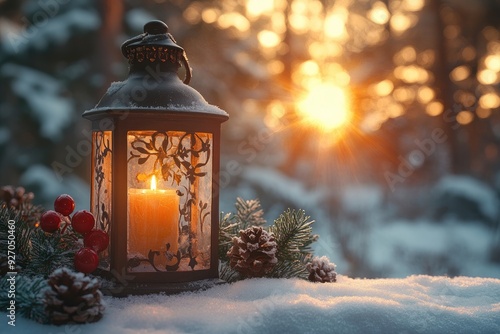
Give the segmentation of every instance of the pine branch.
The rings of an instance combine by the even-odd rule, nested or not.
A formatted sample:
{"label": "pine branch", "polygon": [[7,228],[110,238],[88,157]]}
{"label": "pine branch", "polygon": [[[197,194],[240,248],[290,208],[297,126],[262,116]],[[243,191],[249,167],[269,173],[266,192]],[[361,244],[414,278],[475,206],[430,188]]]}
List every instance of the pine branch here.
{"label": "pine branch", "polygon": [[[9,232],[8,221],[10,220],[19,221],[20,213],[14,209],[7,206],[5,202],[1,202],[0,207],[0,253],[2,256],[7,255],[6,250],[7,252],[8,240],[8,230]],[[19,243],[16,243],[16,246],[19,247]],[[16,236],[16,242],[17,240],[17,234]]]}
{"label": "pine branch", "polygon": [[288,209],[275,220],[274,225],[269,228],[270,232],[274,233],[276,240],[278,251],[276,255],[278,259],[278,263],[270,274],[270,277],[282,277],[286,278],[293,277],[307,277],[307,272],[305,266],[306,262],[312,257],[312,250],[310,246],[313,242],[317,240],[318,236],[312,234],[312,224],[315,222],[306,215],[304,210],[294,210]]}
{"label": "pine branch", "polygon": [[267,277],[274,278],[297,278],[307,279],[308,273],[306,268],[306,264],[310,256],[301,256],[300,259],[291,260],[283,261],[279,261],[272,271]]}
{"label": "pine branch", "polygon": [[31,237],[33,232],[37,229],[35,225],[39,218],[42,211],[42,207],[29,205],[23,207],[19,210],[7,206],[4,201],[0,206],[0,256],[6,255],[8,235],[9,228],[7,223],[12,219],[15,223],[16,259],[16,266],[25,267],[31,256]]}
{"label": "pine branch", "polygon": [[231,246],[232,242],[232,237],[238,233],[238,224],[236,221],[236,217],[231,215],[231,213],[225,214],[221,213],[219,223],[219,259],[224,262],[228,262],[229,260],[227,254]]}
{"label": "pine branch", "polygon": [[[45,290],[48,286],[45,278],[41,276],[29,277],[22,275],[18,275],[15,277],[16,281],[16,288],[15,295],[16,309],[20,315],[41,323],[47,323],[47,318],[45,312],[44,299],[43,295]],[[10,283],[5,278],[0,281],[0,308],[4,311],[9,305],[11,299],[8,294]]]}
{"label": "pine branch", "polygon": [[72,237],[72,235],[62,234],[59,231],[51,234],[45,232],[40,229],[36,229],[31,235],[31,241],[32,245],[31,252],[31,256],[29,264],[22,273],[30,275],[42,275],[46,277],[54,270],[61,267],[66,267],[73,268],[74,255],[78,247],[78,245]]}
{"label": "pine branch", "polygon": [[47,323],[47,318],[45,312],[45,307],[43,295],[47,286],[47,282],[45,278],[41,276],[32,277],[20,276],[18,281],[16,284],[16,302],[18,305],[21,315],[30,319],[43,323]]}
{"label": "pine branch", "polygon": [[219,266],[219,277],[223,280],[229,283],[231,283],[240,280],[241,278],[240,274],[235,270],[231,268],[228,262],[221,262]]}
{"label": "pine branch", "polygon": [[315,221],[310,219],[310,217],[306,215],[304,210],[294,210],[288,209],[275,220],[274,225],[269,228],[270,232],[274,233],[279,250],[278,257],[282,259],[293,258],[299,253],[308,254],[312,252],[310,245],[319,238],[317,236],[312,234],[312,225]]}
{"label": "pine branch", "polygon": [[32,276],[41,275],[47,277],[54,269],[64,266],[72,268],[74,256],[78,246],[73,235],[67,233],[63,234],[59,232],[51,233],[47,233],[42,230],[37,225],[42,209],[37,206],[27,206],[20,209],[9,208],[3,202],[0,206],[0,258],[7,258],[6,254],[8,235],[8,220],[15,220],[16,261],[16,265],[20,267],[23,274]]}
{"label": "pine branch", "polygon": [[250,200],[244,200],[238,197],[236,201],[235,205],[237,212],[236,216],[238,220],[239,229],[243,230],[249,227],[256,226],[260,226],[266,224],[266,221],[263,217],[264,213],[261,207],[260,201],[258,199]]}

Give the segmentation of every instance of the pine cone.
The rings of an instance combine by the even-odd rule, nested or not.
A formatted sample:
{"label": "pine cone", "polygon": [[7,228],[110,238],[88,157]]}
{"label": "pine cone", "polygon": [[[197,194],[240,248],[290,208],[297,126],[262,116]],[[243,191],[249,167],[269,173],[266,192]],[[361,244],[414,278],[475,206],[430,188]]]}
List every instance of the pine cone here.
{"label": "pine cone", "polygon": [[320,257],[314,257],[311,262],[307,263],[306,268],[309,273],[308,279],[313,282],[319,282],[323,283],[328,282],[336,282],[336,277],[337,273],[335,271],[336,265],[330,262],[327,256]]}
{"label": "pine cone", "polygon": [[102,300],[102,294],[100,290],[100,284],[97,279],[93,279],[81,273],[76,273],[66,268],[61,268],[56,270],[49,276],[48,283],[51,288],[45,292],[45,309],[50,319],[51,323],[58,325],[69,323],[84,323],[95,322],[102,318],[104,307]]}
{"label": "pine cone", "polygon": [[29,205],[34,196],[35,195],[31,192],[26,193],[24,187],[19,187],[15,188],[9,185],[8,186],[4,186],[0,188],[0,202],[2,201],[6,202],[9,207],[19,210],[25,205]]}
{"label": "pine cone", "polygon": [[277,246],[274,235],[264,230],[260,227],[253,226],[239,232],[240,236],[232,239],[233,244],[227,254],[229,257],[231,267],[247,277],[261,277],[268,273],[273,269],[277,262],[275,255],[277,250]]}

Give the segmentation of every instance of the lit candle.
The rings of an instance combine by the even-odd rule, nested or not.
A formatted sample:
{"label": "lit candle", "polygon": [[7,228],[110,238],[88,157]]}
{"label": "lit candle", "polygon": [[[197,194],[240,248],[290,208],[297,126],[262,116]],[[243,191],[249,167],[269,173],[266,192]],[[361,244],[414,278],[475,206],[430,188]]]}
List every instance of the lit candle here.
{"label": "lit candle", "polygon": [[[147,258],[150,250],[161,252],[161,256],[156,258],[155,263],[160,264],[167,264],[165,255],[166,247],[166,243],[170,244],[169,252],[176,254],[178,250],[179,224],[179,197],[176,193],[176,189],[157,189],[155,175],[151,180],[151,189],[140,189],[132,188],[128,190],[129,202],[129,218],[128,253],[133,256],[136,255]],[[176,261],[167,261],[170,263]]]}

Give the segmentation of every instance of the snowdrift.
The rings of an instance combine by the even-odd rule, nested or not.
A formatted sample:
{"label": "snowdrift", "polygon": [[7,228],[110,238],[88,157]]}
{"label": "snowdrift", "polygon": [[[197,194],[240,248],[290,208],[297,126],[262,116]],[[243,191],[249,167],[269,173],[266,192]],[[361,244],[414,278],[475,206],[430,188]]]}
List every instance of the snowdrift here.
{"label": "snowdrift", "polygon": [[252,279],[215,287],[210,290],[171,296],[160,295],[136,296],[121,299],[106,297],[107,308],[103,319],[97,323],[84,325],[68,325],[59,327],[43,325],[18,317],[15,328],[8,326],[5,318],[0,325],[0,333],[105,333],[109,334],[162,333],[500,333],[500,279],[489,278],[412,276],[402,279],[353,279],[339,275],[337,283],[326,284],[312,283],[297,279]]}

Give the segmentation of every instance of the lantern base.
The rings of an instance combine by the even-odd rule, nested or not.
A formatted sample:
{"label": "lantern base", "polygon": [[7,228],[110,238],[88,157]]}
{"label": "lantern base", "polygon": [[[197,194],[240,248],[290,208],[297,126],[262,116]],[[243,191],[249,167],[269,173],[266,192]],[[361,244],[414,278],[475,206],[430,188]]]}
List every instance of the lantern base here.
{"label": "lantern base", "polygon": [[131,295],[142,295],[162,293],[167,295],[176,294],[189,291],[206,290],[219,285],[228,283],[218,278],[211,278],[202,280],[187,282],[165,283],[133,283],[129,282],[125,285],[109,281],[104,279],[101,289],[100,289],[103,294],[115,297],[125,297]]}

